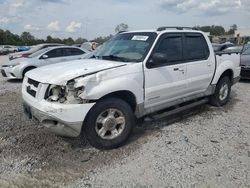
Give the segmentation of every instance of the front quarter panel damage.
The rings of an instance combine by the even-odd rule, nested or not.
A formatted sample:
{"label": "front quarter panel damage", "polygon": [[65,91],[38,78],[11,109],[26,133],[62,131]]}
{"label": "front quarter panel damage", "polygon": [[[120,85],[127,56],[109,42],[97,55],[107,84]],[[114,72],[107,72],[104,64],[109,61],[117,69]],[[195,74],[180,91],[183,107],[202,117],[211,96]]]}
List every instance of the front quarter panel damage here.
{"label": "front quarter panel damage", "polygon": [[102,71],[95,74],[84,77],[81,77],[76,80],[75,88],[84,86],[84,91],[79,97],[85,100],[97,100],[108,94],[118,91],[124,91],[124,90],[132,92],[135,95],[137,103],[138,104],[143,102],[144,91],[143,90],[143,84],[142,63],[137,63],[133,64],[129,64],[129,65],[113,69]]}

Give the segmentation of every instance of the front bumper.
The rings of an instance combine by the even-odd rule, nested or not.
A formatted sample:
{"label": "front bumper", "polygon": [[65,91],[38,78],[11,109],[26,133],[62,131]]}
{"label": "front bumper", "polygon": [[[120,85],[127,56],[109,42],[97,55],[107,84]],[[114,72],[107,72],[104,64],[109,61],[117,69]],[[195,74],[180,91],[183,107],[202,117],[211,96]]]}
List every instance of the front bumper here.
{"label": "front bumper", "polygon": [[22,76],[19,75],[17,70],[16,70],[14,66],[14,68],[6,67],[1,67],[1,72],[2,76],[7,78],[10,79],[21,79]]}
{"label": "front bumper", "polygon": [[[60,136],[75,137],[79,136],[81,132],[83,123],[86,116],[89,111],[96,103],[74,104],[70,104],[52,103],[40,98],[39,96],[34,97],[27,93],[25,85],[23,85],[22,91],[24,103],[24,110],[28,117],[39,121],[44,126],[53,132]],[[39,89],[42,93],[44,92],[40,90],[44,88],[40,87],[37,92],[39,95]]]}

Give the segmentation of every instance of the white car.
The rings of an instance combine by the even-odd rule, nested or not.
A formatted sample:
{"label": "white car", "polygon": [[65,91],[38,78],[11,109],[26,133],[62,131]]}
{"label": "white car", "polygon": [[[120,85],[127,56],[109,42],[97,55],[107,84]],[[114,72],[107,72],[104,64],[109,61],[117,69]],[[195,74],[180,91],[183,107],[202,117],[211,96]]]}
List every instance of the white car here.
{"label": "white car", "polygon": [[117,148],[127,140],[135,124],[135,119],[144,117],[150,114],[154,114],[174,106],[181,105],[180,110],[189,107],[210,101],[211,105],[222,106],[228,102],[232,85],[240,79],[240,54],[232,54],[221,53],[216,56],[207,35],[200,31],[179,27],[175,28],[163,27],[155,30],[125,32],[118,34],[106,43],[89,59],[68,62],[44,67],[28,72],[23,82],[22,89],[25,113],[30,117],[39,120],[43,125],[59,135],[74,137],[81,135],[86,138],[95,147],[103,149]]}
{"label": "white car", "polygon": [[0,55],[5,55],[9,53],[13,53],[17,52],[17,48],[15,46],[9,45],[4,45],[0,46]]}
{"label": "white car", "polygon": [[32,54],[26,58],[19,58],[8,62],[2,65],[1,70],[2,76],[7,78],[10,79],[21,79],[24,77],[25,73],[35,68],[47,65],[63,62],[71,60],[82,59],[86,54],[87,56],[88,51],[80,48],[69,46],[61,46],[59,47],[49,47],[38,51]]}

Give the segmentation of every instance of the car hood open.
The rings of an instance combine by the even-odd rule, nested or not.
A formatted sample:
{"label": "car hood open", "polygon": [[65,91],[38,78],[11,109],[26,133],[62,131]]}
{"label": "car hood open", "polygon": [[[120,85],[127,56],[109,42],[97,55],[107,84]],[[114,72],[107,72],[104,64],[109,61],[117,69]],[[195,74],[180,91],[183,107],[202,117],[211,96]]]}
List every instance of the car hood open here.
{"label": "car hood open", "polygon": [[66,85],[66,83],[70,80],[78,77],[87,75],[99,72],[104,70],[122,66],[126,65],[126,63],[120,62],[111,61],[94,59],[83,59],[81,60],[77,60],[60,63],[55,64],[42,67],[27,72],[26,76],[39,82],[44,83],[59,85]]}

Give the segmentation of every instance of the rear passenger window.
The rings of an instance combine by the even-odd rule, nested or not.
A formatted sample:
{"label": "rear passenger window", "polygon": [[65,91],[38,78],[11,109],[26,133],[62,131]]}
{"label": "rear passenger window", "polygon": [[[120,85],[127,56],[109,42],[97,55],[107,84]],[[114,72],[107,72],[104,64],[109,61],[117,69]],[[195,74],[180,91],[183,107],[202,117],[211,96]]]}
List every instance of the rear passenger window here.
{"label": "rear passenger window", "polygon": [[54,49],[50,51],[45,54],[46,56],[47,54],[48,58],[53,58],[62,57],[63,56],[63,52],[62,49]]}
{"label": "rear passenger window", "polygon": [[80,55],[84,54],[85,52],[79,49],[73,48],[65,48],[64,51],[65,56],[69,56]]}
{"label": "rear passenger window", "polygon": [[202,35],[198,34],[190,34],[186,35],[186,46],[185,44],[186,52],[186,59],[189,60],[203,60],[207,59],[209,55],[209,50],[206,41]]}
{"label": "rear passenger window", "polygon": [[174,62],[181,61],[183,59],[182,54],[182,37],[180,36],[175,36],[173,37],[168,37],[162,40],[159,45],[155,52],[156,53],[162,53],[166,54],[168,59],[168,63],[170,62]]}

